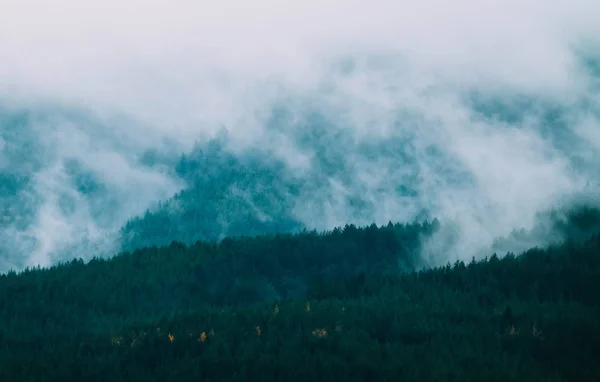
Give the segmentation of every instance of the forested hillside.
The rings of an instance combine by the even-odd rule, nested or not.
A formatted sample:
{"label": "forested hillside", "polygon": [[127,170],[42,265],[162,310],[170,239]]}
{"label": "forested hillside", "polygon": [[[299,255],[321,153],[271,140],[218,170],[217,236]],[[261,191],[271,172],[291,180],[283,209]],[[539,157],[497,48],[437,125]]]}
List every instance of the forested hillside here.
{"label": "forested hillside", "polygon": [[[423,270],[417,253],[422,242],[439,228],[439,222],[393,225],[358,228],[351,225],[332,231],[225,239],[220,242],[201,242],[188,246],[175,242],[165,247],[151,247],[85,263],[77,260],[45,269],[32,269],[0,276],[0,379],[13,381],[58,380],[262,380],[303,381],[326,380],[395,380],[596,381],[600,376],[596,355],[600,350],[600,235],[588,233],[587,240],[568,239],[564,244],[545,249],[531,249],[522,254],[491,255],[482,260]],[[594,222],[588,210],[588,223]]]}

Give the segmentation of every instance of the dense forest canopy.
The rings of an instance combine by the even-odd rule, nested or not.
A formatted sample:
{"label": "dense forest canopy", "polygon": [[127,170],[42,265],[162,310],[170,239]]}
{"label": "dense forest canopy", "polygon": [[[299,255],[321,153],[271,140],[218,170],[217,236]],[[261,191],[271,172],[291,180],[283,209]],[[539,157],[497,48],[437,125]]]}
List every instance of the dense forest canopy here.
{"label": "dense forest canopy", "polygon": [[598,225],[598,210],[583,209],[560,226],[567,234],[565,243],[545,249],[535,248],[520,254],[491,254],[482,260],[450,264],[435,268],[423,268],[419,255],[419,245],[441,227],[439,221],[359,227],[351,225],[321,233],[315,231],[197,242],[190,246],[175,242],[163,247],[153,246],[119,254],[109,259],[73,260],[48,268],[36,268],[0,275],[0,352],[2,380],[117,380],[172,379],[181,380],[386,380],[397,377],[406,380],[597,380],[600,374],[594,354],[600,351],[600,299],[600,231],[584,230]]}

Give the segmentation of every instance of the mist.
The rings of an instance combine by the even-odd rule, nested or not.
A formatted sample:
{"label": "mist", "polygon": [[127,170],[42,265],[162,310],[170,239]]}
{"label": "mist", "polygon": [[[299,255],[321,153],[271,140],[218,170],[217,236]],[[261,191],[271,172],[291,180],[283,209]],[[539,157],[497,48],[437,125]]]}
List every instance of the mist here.
{"label": "mist", "polygon": [[[14,201],[8,200],[0,245],[8,253],[19,253],[0,263],[0,270],[62,261],[65,248],[90,240],[98,245],[95,253],[108,254],[119,249],[111,235],[127,220],[186,187],[167,167],[143,165],[138,158],[150,148],[176,157],[225,128],[230,136],[229,150],[235,154],[254,148],[284,162],[295,176],[318,170],[315,158],[319,149],[344,158],[349,174],[330,176],[318,193],[298,197],[292,213],[309,228],[328,229],[349,223],[362,224],[410,221],[425,216],[439,218],[445,228],[428,243],[422,255],[432,264],[483,255],[496,239],[520,228],[531,229],[536,223],[536,213],[573,201],[583,191],[591,204],[598,201],[595,185],[600,181],[600,53],[600,4],[593,1],[460,1],[452,3],[430,0],[415,3],[386,1],[256,1],[248,4],[231,0],[221,2],[153,1],[103,2],[0,0],[0,99],[4,118],[0,123],[0,172],[26,174],[17,194],[28,212],[14,211]],[[303,144],[299,138],[314,112],[329,124],[326,149]],[[89,175],[99,191],[84,198],[73,180],[76,171]],[[360,149],[371,142],[396,142],[385,155],[365,155]],[[375,207],[359,215],[346,206],[351,195],[358,195]],[[399,199],[393,190],[408,183],[415,196]],[[273,121],[276,108],[284,109],[286,118]],[[547,243],[552,238],[540,237],[534,245]],[[346,139],[336,140],[336,132],[344,132]]]}

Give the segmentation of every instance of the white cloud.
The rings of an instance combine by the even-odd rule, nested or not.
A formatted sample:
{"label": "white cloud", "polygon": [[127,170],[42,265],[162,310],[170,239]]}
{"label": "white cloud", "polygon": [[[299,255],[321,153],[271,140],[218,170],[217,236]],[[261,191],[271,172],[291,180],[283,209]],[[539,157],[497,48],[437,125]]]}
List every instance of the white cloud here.
{"label": "white cloud", "polygon": [[[356,166],[356,187],[363,187],[367,196],[378,202],[376,220],[410,220],[423,205],[459,222],[460,228],[484,239],[457,249],[464,257],[515,225],[531,223],[535,210],[548,206],[559,196],[578,190],[582,183],[597,176],[591,170],[598,147],[599,117],[581,107],[583,100],[598,108],[598,98],[576,56],[577,48],[600,42],[600,2],[585,0],[526,0],[442,1],[340,0],[252,1],[74,1],[0,0],[0,98],[15,105],[31,107],[34,102],[76,106],[90,110],[106,122],[92,128],[63,125],[54,129],[52,141],[62,157],[75,156],[116,187],[128,202],[140,204],[126,212],[134,212],[177,187],[167,176],[138,169],[123,149],[116,149],[112,142],[121,141],[136,147],[135,152],[168,138],[187,150],[198,137],[209,135],[225,125],[238,145],[262,145],[297,169],[309,168],[312,154],[298,149],[285,133],[269,138],[263,127],[274,102],[290,101],[296,111],[311,104],[354,133],[357,139],[403,134],[413,137],[421,181],[418,208],[372,190],[393,188],[400,175],[396,173],[397,163],[366,163]],[[527,120],[508,124],[478,116],[465,96],[474,90],[494,98],[531,97],[569,109],[572,137],[585,139],[581,146],[589,170],[572,170],[569,154],[560,150],[542,132],[545,123],[534,109]],[[324,219],[315,221],[312,211],[302,211],[307,222],[322,221],[329,225],[365,217],[348,216],[338,198],[351,186],[332,181]],[[469,170],[473,183],[456,185],[447,166]],[[439,161],[424,152],[434,145],[454,162]],[[98,136],[110,136],[109,143],[93,144]],[[114,123],[118,116],[127,116],[132,123]]]}

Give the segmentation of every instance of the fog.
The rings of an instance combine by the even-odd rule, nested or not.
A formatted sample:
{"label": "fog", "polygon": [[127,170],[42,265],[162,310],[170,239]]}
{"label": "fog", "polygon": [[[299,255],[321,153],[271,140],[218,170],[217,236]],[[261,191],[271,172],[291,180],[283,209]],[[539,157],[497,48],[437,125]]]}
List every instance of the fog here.
{"label": "fog", "polygon": [[[305,109],[318,110],[340,129],[351,132],[356,141],[406,136],[415,164],[401,163],[389,156],[367,160],[346,146],[329,148],[355,159],[351,183],[330,178],[330,187],[299,200],[295,214],[310,228],[327,229],[342,224],[414,220],[423,208],[449,225],[430,242],[422,255],[434,263],[471,258],[488,248],[496,237],[508,234],[513,228],[532,228],[536,213],[571,199],[585,188],[595,203],[593,184],[600,182],[600,74],[598,70],[600,39],[600,3],[590,0],[552,1],[441,1],[402,2],[385,0],[255,1],[73,1],[0,0],[0,99],[5,110],[29,110],[44,116],[26,125],[40,149],[31,155],[43,156],[32,169],[31,190],[42,198],[34,203],[35,217],[23,227],[10,223],[0,237],[7,249],[22,236],[35,237],[37,244],[8,266],[48,265],[61,259],[52,253],[84,234],[99,238],[110,234],[129,218],[178,191],[183,185],[164,170],[139,166],[135,160],[145,148],[158,147],[182,153],[190,150],[195,142],[209,138],[223,127],[229,131],[234,151],[254,146],[286,162],[294,172],[314,166],[312,150],[300,147],[289,132],[301,127]],[[109,200],[83,200],[64,179],[65,163],[74,159],[99,176],[108,187]],[[377,205],[375,213],[358,217],[346,210],[342,197],[353,190]],[[418,173],[417,198],[399,200],[392,192],[408,170]],[[19,142],[14,131],[0,136],[0,171],[8,171],[19,162],[7,154]],[[269,130],[266,125],[276,104],[284,104],[293,117],[286,129]],[[92,210],[105,202],[118,206],[118,214],[103,218]],[[75,204],[70,215],[57,209],[58,198],[67,193]]]}

